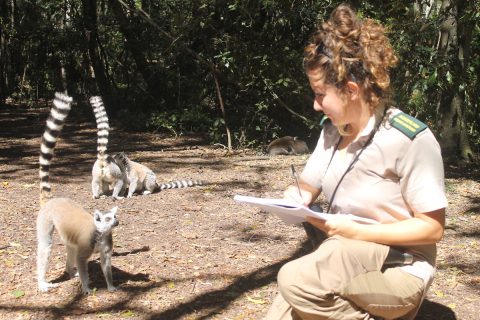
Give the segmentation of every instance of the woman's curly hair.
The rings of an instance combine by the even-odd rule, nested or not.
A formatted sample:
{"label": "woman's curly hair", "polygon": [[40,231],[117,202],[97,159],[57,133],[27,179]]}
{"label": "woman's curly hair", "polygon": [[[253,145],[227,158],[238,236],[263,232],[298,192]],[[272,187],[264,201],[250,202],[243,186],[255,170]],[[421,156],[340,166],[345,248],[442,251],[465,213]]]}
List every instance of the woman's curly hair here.
{"label": "woman's curly hair", "polygon": [[345,85],[349,81],[355,82],[364,89],[366,99],[373,106],[378,106],[381,100],[389,95],[390,87],[390,81],[389,70],[397,64],[397,58],[386,34],[384,27],[370,19],[360,19],[348,5],[342,4],[333,11],[328,21],[322,23],[312,37],[311,43],[307,45],[304,51],[304,67],[307,72],[319,72],[325,83],[334,85],[341,90],[345,89]]}

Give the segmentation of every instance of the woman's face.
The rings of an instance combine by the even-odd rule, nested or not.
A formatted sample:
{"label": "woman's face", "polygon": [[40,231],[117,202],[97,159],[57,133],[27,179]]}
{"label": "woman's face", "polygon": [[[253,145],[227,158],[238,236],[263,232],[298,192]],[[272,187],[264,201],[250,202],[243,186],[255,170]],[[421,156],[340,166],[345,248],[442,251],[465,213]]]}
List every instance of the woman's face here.
{"label": "woman's face", "polygon": [[339,89],[332,85],[325,84],[323,77],[321,77],[315,72],[309,72],[307,75],[309,79],[310,85],[314,93],[314,103],[313,107],[315,111],[321,111],[330,119],[335,126],[342,126],[352,122],[351,116],[348,112],[347,103],[347,95],[341,93]]}

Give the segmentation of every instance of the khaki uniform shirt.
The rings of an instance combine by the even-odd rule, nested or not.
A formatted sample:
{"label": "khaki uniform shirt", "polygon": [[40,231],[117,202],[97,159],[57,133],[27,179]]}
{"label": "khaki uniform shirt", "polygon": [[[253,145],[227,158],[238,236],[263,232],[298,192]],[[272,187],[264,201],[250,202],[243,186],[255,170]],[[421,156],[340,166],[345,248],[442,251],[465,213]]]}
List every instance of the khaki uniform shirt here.
{"label": "khaki uniform shirt", "polygon": [[[351,170],[347,173],[339,186],[331,205],[331,213],[348,213],[377,220],[382,223],[387,223],[412,218],[414,212],[423,213],[445,208],[447,204],[444,188],[444,171],[440,147],[431,131],[427,128],[419,133],[412,139],[393,126],[387,121],[383,121],[370,144],[364,149]],[[303,181],[321,190],[329,201],[335,188],[352,161],[368,141],[370,134],[375,128],[375,119],[373,115],[368,124],[356,140],[344,150],[335,150],[340,138],[337,128],[328,121],[325,125],[315,150],[309,159],[301,175]],[[420,261],[410,266],[404,266],[405,271],[414,274],[429,283],[433,277],[436,255],[436,244],[407,247],[409,252],[416,254]],[[402,111],[390,108],[386,115],[387,120]]]}

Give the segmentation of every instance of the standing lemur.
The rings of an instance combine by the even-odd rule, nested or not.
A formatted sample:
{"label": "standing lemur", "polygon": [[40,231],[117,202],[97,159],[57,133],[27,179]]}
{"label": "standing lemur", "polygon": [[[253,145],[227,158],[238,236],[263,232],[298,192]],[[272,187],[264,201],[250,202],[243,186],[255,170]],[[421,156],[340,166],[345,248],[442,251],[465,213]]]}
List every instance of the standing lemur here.
{"label": "standing lemur", "polygon": [[66,271],[71,277],[75,275],[76,266],[80,279],[83,293],[87,294],[93,291],[89,288],[88,265],[88,258],[95,252],[100,252],[101,267],[107,283],[108,291],[116,290],[112,282],[111,260],[113,244],[112,239],[112,229],[119,224],[116,216],[117,206],[104,213],[95,210],[93,216],[72,200],[67,198],[52,198],[49,180],[49,171],[57,139],[71,108],[72,97],[56,92],[50,115],[46,123],[46,128],[42,138],[40,155],[39,159],[40,165],[39,173],[40,177],[40,210],[38,214],[36,227],[37,231],[37,270],[38,290],[45,293],[49,288],[58,286],[45,280],[49,256],[51,252],[53,231],[56,230],[65,244],[67,253],[66,266]]}
{"label": "standing lemur", "polygon": [[157,190],[186,187],[199,185],[203,185],[203,181],[191,180],[179,180],[168,183],[158,183],[154,172],[146,166],[131,160],[122,152],[117,154],[113,157],[117,164],[123,167],[122,170],[127,174],[128,188],[128,198],[132,197],[134,192],[145,194],[149,194]]}
{"label": "standing lemur", "polygon": [[127,186],[127,176],[122,167],[117,164],[114,158],[110,156],[106,153],[108,141],[109,129],[108,117],[101,97],[97,96],[93,96],[89,100],[95,115],[97,126],[97,159],[94,164],[92,170],[92,188],[93,198],[98,198],[102,195],[106,195],[113,188],[112,195],[114,199],[122,199]]}

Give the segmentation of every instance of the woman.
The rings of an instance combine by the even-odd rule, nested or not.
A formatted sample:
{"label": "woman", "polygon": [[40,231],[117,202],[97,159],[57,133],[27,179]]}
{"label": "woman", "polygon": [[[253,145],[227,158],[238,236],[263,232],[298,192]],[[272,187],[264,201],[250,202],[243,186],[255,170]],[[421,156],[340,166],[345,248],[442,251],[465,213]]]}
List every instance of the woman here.
{"label": "woman", "polygon": [[[444,174],[440,148],[432,133],[426,125],[395,108],[386,107],[390,84],[389,71],[396,63],[397,59],[382,26],[371,20],[358,18],[350,7],[342,5],[334,10],[329,20],[321,25],[305,50],[304,67],[315,96],[314,109],[323,112],[327,118],[316,148],[300,177],[300,194],[294,185],[285,190],[285,196],[305,205],[311,205],[322,191],[328,201],[328,212],[339,214],[337,219],[326,221],[310,218],[306,220],[327,237],[314,252],[284,265],[278,273],[279,293],[265,319],[411,319],[415,316],[433,277],[435,267],[436,247],[444,233],[446,199],[444,191]],[[406,265],[386,265],[385,261],[392,246],[414,256],[413,263]],[[342,217],[341,212],[375,219],[379,224],[361,224]]]}

